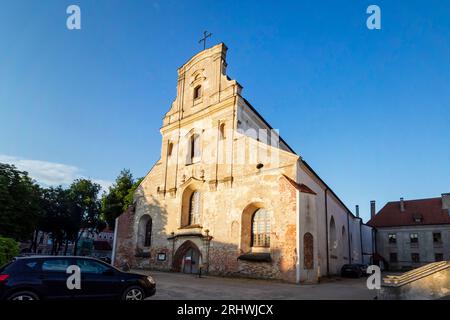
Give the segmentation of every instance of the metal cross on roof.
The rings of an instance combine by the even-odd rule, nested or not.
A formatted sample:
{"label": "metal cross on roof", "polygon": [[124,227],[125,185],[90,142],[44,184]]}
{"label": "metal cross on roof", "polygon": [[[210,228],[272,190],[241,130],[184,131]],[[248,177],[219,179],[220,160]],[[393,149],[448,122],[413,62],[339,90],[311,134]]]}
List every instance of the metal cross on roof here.
{"label": "metal cross on roof", "polygon": [[204,31],[204,33],[203,38],[199,40],[199,43],[203,42],[204,49],[203,50],[207,49],[206,48],[206,41],[208,37],[212,36],[212,33],[207,34],[209,33],[206,31]]}

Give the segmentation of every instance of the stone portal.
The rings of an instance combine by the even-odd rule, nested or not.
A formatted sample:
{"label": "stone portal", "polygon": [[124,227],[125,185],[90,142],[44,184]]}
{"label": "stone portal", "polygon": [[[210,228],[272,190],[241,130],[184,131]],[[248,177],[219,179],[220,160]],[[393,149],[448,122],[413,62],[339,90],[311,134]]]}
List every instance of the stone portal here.
{"label": "stone portal", "polygon": [[174,256],[173,271],[186,273],[191,274],[198,274],[199,272],[201,261],[202,256],[200,251],[196,245],[191,241],[187,240],[179,247]]}

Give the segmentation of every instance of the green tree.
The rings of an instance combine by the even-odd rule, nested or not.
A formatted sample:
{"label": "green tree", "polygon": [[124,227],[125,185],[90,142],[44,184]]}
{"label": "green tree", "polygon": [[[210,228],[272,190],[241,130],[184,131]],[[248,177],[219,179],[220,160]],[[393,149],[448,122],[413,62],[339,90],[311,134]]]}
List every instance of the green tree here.
{"label": "green tree", "polygon": [[69,208],[70,217],[68,221],[72,228],[72,232],[77,234],[71,234],[74,238],[74,255],[76,255],[77,251],[78,242],[81,236],[81,231],[83,230],[89,232],[97,232],[105,228],[105,224],[101,217],[101,203],[98,197],[99,192],[101,188],[99,184],[93,182],[87,179],[76,179],[71,185],[68,190]]}
{"label": "green tree", "polygon": [[[42,203],[43,213],[37,224],[37,230],[49,233],[52,239],[52,255],[59,251],[60,247],[65,243],[65,255],[67,252],[68,241],[76,238],[77,230],[78,227],[72,223],[72,218],[70,208],[72,208],[72,204],[69,195],[69,190],[65,190],[61,186],[57,187],[51,187],[42,191]],[[34,239],[31,250],[35,252],[36,248],[37,239]]]}
{"label": "green tree", "polygon": [[123,211],[126,211],[131,204],[132,206],[134,199],[134,193],[144,178],[140,178],[136,180],[132,186],[128,191],[127,195],[125,196],[124,201]]}
{"label": "green tree", "polygon": [[13,239],[10,238],[0,237],[0,266],[1,266],[7,263],[12,259],[19,254],[19,243]]}
{"label": "green tree", "polygon": [[128,206],[127,205],[130,189],[132,189],[134,185],[133,177],[129,169],[123,169],[120,173],[116,179],[114,184],[109,188],[108,193],[105,193],[102,198],[102,215],[104,219],[111,228],[114,228],[115,220],[118,216],[124,212]]}
{"label": "green tree", "polygon": [[15,166],[6,164],[0,163],[0,235],[12,238],[18,240],[29,240],[42,213],[40,197],[41,197],[41,189],[28,175],[28,173],[17,170]]}

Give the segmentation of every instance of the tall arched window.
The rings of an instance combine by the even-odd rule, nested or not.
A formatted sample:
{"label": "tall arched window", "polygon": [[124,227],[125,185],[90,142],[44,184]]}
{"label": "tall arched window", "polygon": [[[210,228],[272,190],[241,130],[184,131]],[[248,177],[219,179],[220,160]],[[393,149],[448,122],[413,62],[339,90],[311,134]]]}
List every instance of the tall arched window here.
{"label": "tall arched window", "polygon": [[200,192],[198,191],[194,191],[191,196],[190,198],[189,207],[189,225],[194,225],[199,224],[200,212]]}
{"label": "tall arched window", "polygon": [[151,245],[152,227],[152,219],[150,218],[147,222],[145,228],[145,233],[144,246],[149,247]]}
{"label": "tall arched window", "polygon": [[308,232],[304,234],[303,240],[304,244],[304,268],[307,269],[313,269],[314,267],[314,255],[313,238],[312,234]]}
{"label": "tall arched window", "polygon": [[173,143],[171,142],[168,143],[168,147],[167,154],[169,158],[172,154],[173,150]]}
{"label": "tall arched window", "polygon": [[194,100],[200,98],[202,93],[201,92],[201,85],[199,85],[194,88],[193,97]]}
{"label": "tall arched window", "polygon": [[143,247],[147,247],[151,246],[152,226],[152,220],[151,218],[147,213],[140,218],[138,226],[138,247],[142,248]]}
{"label": "tall arched window", "polygon": [[270,247],[271,217],[269,212],[262,208],[256,211],[253,216],[252,221],[252,247]]}
{"label": "tall arched window", "polygon": [[225,123],[223,123],[220,125],[219,136],[221,140],[222,140],[226,138],[225,133]]}
{"label": "tall arched window", "polygon": [[332,215],[330,222],[330,231],[329,229],[330,235],[330,244],[332,252],[334,252],[334,251],[337,247],[336,229],[334,217]]}
{"label": "tall arched window", "polygon": [[190,159],[190,163],[192,163],[196,161],[200,156],[200,136],[197,134],[193,134],[190,138],[189,153]]}

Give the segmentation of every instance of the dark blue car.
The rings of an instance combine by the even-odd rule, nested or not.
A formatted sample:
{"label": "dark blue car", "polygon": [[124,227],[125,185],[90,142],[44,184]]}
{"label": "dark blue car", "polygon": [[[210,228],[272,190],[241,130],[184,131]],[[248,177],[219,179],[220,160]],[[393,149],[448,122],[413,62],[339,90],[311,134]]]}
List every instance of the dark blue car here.
{"label": "dark blue car", "polygon": [[[154,294],[156,290],[156,286],[152,277],[144,275],[123,272],[108,264],[94,258],[69,256],[33,256],[15,258],[10,264],[0,267],[0,300],[29,300],[52,299],[107,299],[142,300]],[[80,289],[68,287],[68,278],[74,274],[66,272],[70,266],[78,266],[80,271]]]}

